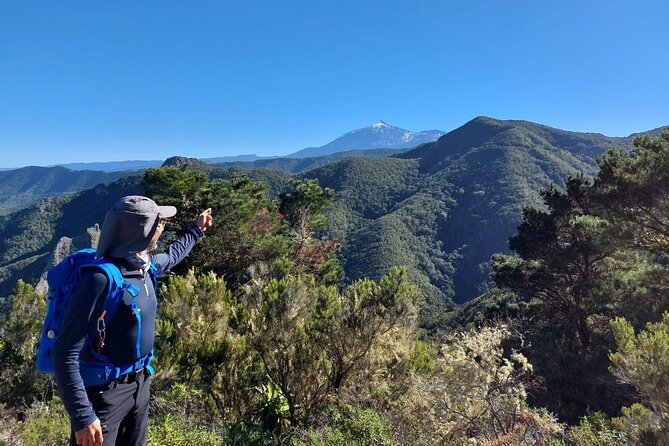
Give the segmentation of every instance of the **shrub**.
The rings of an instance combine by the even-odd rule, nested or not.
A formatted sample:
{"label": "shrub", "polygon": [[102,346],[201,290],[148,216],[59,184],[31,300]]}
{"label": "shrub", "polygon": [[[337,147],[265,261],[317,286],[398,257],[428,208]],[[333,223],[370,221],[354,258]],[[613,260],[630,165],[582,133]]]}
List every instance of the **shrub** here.
{"label": "shrub", "polygon": [[442,346],[440,355],[435,361],[435,373],[415,376],[400,406],[404,422],[426,444],[462,444],[472,440],[476,444],[503,444],[524,445],[545,443],[561,433],[563,428],[552,415],[529,409],[525,403],[527,385],[532,366],[520,352],[505,352],[501,344],[512,335],[505,325],[494,327],[486,327],[476,331],[456,333]]}
{"label": "shrub", "polygon": [[40,402],[33,404],[25,413],[25,420],[17,423],[17,430],[21,440],[19,442],[14,439],[12,445],[39,446],[47,445],[54,446],[65,446],[69,444],[69,438],[71,433],[70,422],[69,418],[63,407],[60,399],[56,397],[47,404]]}
{"label": "shrub", "polygon": [[205,446],[217,446],[223,444],[225,436],[210,427],[187,421],[183,418],[173,416],[168,414],[154,419],[150,419],[148,445],[151,446],[190,446],[194,445]]}
{"label": "shrub", "polygon": [[15,407],[29,406],[32,402],[38,400],[51,393],[52,381],[50,377],[37,371],[35,367],[36,361],[36,346],[39,340],[46,307],[46,298],[41,294],[35,292],[32,286],[19,280],[10,299],[11,304],[6,315],[0,314],[0,402]]}
{"label": "shrub", "polygon": [[341,445],[362,446],[390,446],[394,444],[392,437],[392,431],[389,420],[380,414],[370,409],[361,408],[346,404],[331,404],[324,409],[312,427],[301,431],[297,431],[291,443],[292,446],[337,446]]}
{"label": "shrub", "polygon": [[571,428],[568,433],[567,438],[570,444],[577,446],[617,446],[627,444],[627,440],[624,432],[616,430],[610,420],[601,412],[592,412],[583,417],[578,425]]}

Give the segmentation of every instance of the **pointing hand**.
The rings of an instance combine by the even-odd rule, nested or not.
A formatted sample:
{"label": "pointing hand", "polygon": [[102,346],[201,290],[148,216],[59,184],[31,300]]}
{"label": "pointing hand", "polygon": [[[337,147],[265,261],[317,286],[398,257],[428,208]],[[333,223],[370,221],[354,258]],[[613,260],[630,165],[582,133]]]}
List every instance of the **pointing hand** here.
{"label": "pointing hand", "polygon": [[210,207],[200,214],[197,219],[197,227],[204,233],[208,228],[212,226],[213,222],[213,218],[211,214],[212,210]]}

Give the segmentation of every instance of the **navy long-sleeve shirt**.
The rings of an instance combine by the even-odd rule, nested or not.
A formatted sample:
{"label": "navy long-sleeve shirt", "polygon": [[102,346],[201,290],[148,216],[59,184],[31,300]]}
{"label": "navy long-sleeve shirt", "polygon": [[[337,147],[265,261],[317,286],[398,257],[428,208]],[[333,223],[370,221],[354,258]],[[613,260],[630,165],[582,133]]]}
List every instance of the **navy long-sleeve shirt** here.
{"label": "navy long-sleeve shirt", "polygon": [[[88,398],[79,368],[79,359],[91,360],[93,355],[84,348],[86,339],[99,314],[109,286],[107,276],[96,268],[82,270],[82,276],[74,290],[51,354],[57,386],[65,407],[69,414],[73,429],[77,431],[91,424],[97,417]],[[132,315],[130,308],[132,297],[126,290],[123,299],[125,306],[121,304],[107,325],[105,332],[105,342],[101,352],[109,358],[112,363],[120,366],[132,363],[151,352],[154,343],[157,303],[155,287],[149,273],[130,267],[124,259],[109,259],[118,267],[125,281],[136,286],[140,292],[135,298],[135,303],[141,315],[140,352],[138,357],[136,344],[137,334],[140,329],[136,317]],[[176,265],[188,254],[199,238],[203,235],[197,226],[192,226],[180,237],[168,246],[165,252],[156,254],[149,254],[150,259],[156,268],[158,277]]]}

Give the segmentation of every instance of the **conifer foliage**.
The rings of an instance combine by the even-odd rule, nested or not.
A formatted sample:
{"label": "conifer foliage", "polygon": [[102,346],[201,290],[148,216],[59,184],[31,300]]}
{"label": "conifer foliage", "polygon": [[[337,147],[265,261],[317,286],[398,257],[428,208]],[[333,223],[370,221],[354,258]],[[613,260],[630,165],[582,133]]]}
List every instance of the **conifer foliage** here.
{"label": "conifer foliage", "polygon": [[[277,201],[268,199],[260,185],[247,177],[237,176],[230,180],[204,181],[198,173],[182,168],[171,167],[147,171],[147,189],[157,201],[179,205],[195,214],[198,207],[212,207],[216,222],[196,250],[184,262],[187,273],[170,278],[163,286],[158,326],[157,360],[164,371],[157,379],[158,386],[167,389],[179,378],[205,395],[208,413],[217,412],[221,417],[278,429],[286,422],[294,425],[332,401],[362,374],[383,374],[383,369],[398,365],[372,359],[381,345],[408,350],[414,345],[411,336],[415,332],[417,291],[408,281],[404,269],[393,270],[379,281],[361,280],[343,287],[338,283],[343,274],[336,256],[337,242],[318,234],[326,222],[323,214],[333,195],[333,190],[321,188],[315,180],[294,181],[290,191],[280,195]],[[192,187],[185,196],[178,185],[186,182]],[[390,342],[400,331],[405,342]],[[268,408],[278,411],[272,417]],[[184,218],[175,224],[186,223]]]}
{"label": "conifer foliage", "polygon": [[44,296],[35,292],[33,287],[20,280],[17,284],[13,294],[10,298],[9,307],[0,321],[0,404],[24,405],[32,403],[44,392],[50,392],[49,380],[35,369],[36,359],[36,348],[42,327],[41,323],[46,307],[46,301]]}
{"label": "conifer foliage", "polygon": [[[621,406],[628,405],[623,411],[627,420],[643,418],[641,413],[665,414],[655,395],[662,392],[665,371],[661,365],[665,356],[660,347],[663,341],[661,319],[667,307],[667,260],[669,253],[669,130],[665,130],[658,138],[639,137],[632,152],[611,151],[599,160],[599,171],[592,182],[581,175],[567,179],[565,191],[552,186],[543,193],[545,208],[526,208],[517,233],[508,242],[518,256],[493,256],[494,279],[498,286],[513,291],[529,304],[524,314],[533,348],[528,351],[528,356],[544,379],[545,392],[537,392],[539,404],[546,405],[566,419],[573,420],[585,414],[587,409],[602,410],[611,415],[620,414]],[[633,386],[650,406],[629,405],[639,400]],[[636,337],[633,329],[642,327],[648,322],[661,325],[650,325]],[[609,356],[614,364],[610,371]],[[617,346],[618,352],[608,355]]]}

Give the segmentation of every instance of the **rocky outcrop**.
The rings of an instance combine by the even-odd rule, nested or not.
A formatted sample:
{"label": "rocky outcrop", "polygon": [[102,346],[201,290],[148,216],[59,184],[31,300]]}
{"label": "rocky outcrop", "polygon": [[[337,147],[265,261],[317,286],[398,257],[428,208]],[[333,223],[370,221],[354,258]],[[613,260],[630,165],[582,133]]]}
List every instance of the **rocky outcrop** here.
{"label": "rocky outcrop", "polygon": [[98,243],[100,232],[99,224],[93,226],[88,228],[85,233],[74,238],[66,237],[61,237],[57,243],[56,246],[51,254],[47,263],[35,288],[37,292],[45,294],[48,293],[47,275],[49,270],[54,266],[58,264],[70,254],[78,250],[88,248],[96,248]]}
{"label": "rocky outcrop", "polygon": [[210,165],[196,158],[192,158],[179,156],[175,156],[169,158],[165,160],[162,166],[164,167],[168,166],[185,167],[199,169],[207,169],[211,167]]}

